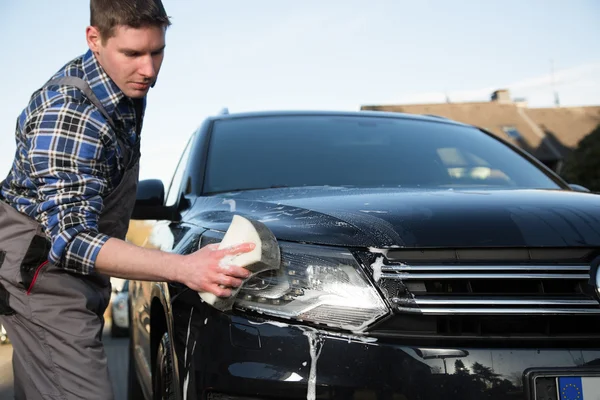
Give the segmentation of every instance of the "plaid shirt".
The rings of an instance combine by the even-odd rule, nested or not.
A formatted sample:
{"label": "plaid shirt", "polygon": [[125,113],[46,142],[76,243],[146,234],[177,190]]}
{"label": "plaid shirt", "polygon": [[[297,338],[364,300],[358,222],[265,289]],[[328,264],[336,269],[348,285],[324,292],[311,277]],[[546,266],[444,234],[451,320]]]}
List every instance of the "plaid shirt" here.
{"label": "plaid shirt", "polygon": [[[98,221],[103,205],[103,198],[117,186],[124,173],[121,151],[114,132],[100,113],[76,88],[50,86],[36,91],[17,120],[16,133],[16,156],[12,167],[1,188],[1,193],[5,200],[19,211],[37,220],[42,226],[51,243],[48,261],[75,273],[86,274],[92,273],[98,252],[109,237],[98,232]],[[76,76],[86,80],[118,128],[123,130],[132,144],[136,141],[134,102],[123,93],[100,66],[92,52],[88,52],[64,65],[53,77]]]}

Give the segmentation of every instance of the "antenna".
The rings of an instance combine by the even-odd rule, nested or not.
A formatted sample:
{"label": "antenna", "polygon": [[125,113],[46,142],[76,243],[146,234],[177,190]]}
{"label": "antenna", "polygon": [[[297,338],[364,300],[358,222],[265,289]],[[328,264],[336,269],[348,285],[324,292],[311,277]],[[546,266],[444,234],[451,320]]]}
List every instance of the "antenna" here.
{"label": "antenna", "polygon": [[550,60],[551,66],[551,80],[552,90],[554,95],[554,99],[555,107],[560,107],[560,103],[558,94],[555,87],[554,67],[554,63],[553,59]]}

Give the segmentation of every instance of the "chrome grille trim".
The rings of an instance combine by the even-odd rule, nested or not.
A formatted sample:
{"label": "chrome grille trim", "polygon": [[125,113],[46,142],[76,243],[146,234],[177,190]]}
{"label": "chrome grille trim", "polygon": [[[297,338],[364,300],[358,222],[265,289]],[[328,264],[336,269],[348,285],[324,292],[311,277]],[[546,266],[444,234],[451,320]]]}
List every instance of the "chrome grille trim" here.
{"label": "chrome grille trim", "polygon": [[499,315],[551,315],[566,314],[570,315],[577,314],[600,314],[600,309],[596,308],[545,308],[541,309],[535,308],[417,308],[399,307],[398,310],[403,312],[420,314],[441,315],[480,315]]}
{"label": "chrome grille trim", "polygon": [[492,273],[488,274],[484,273],[461,273],[451,274],[447,273],[429,274],[425,273],[421,274],[410,274],[405,272],[398,274],[382,273],[380,277],[385,279],[406,280],[434,280],[463,279],[575,279],[580,280],[589,278],[589,274],[563,274],[523,273],[519,274],[513,273],[508,273],[504,274],[498,273]]}
{"label": "chrome grille trim", "polygon": [[530,265],[526,264],[520,265],[413,265],[403,265],[386,265],[381,268],[382,272],[399,272],[442,271],[476,271],[480,270],[489,271],[567,271],[574,271],[589,272],[591,266],[587,265],[574,264],[570,265],[566,264],[562,265]]}
{"label": "chrome grille trim", "polygon": [[384,254],[372,254],[374,262],[371,266],[377,266],[377,283],[388,299],[395,312],[426,315],[448,316],[459,315],[488,315],[492,316],[511,315],[539,315],[543,316],[556,315],[568,316],[575,315],[600,315],[600,304],[587,290],[591,266],[590,259],[575,253],[571,259],[564,253],[559,261],[551,261],[551,253],[546,254],[543,249],[537,249],[538,257],[545,256],[546,260],[522,259],[514,260],[494,258],[494,250],[479,252],[481,259],[462,260],[458,257],[454,259],[436,259],[430,254],[417,261],[414,255],[412,260],[402,260],[401,252],[397,251],[393,261]]}
{"label": "chrome grille trim", "polygon": [[500,298],[496,299],[457,299],[447,297],[449,298],[415,298],[415,302],[419,305],[465,305],[474,306],[479,305],[496,306],[494,305],[503,306],[515,305],[522,306],[526,305],[547,306],[596,306],[599,304],[595,300],[583,299],[515,299]]}

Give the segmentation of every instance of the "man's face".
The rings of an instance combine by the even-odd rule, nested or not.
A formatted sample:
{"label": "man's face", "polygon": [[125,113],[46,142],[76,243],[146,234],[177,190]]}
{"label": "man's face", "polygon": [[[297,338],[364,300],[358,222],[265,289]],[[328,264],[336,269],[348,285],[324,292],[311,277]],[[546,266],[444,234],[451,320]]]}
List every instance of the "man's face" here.
{"label": "man's face", "polygon": [[136,28],[125,26],[116,26],[114,30],[114,35],[102,41],[96,28],[89,26],[86,33],[88,44],[105,71],[126,96],[133,98],[141,98],[146,95],[150,87],[156,80],[164,57],[165,39],[166,28],[155,26]]}

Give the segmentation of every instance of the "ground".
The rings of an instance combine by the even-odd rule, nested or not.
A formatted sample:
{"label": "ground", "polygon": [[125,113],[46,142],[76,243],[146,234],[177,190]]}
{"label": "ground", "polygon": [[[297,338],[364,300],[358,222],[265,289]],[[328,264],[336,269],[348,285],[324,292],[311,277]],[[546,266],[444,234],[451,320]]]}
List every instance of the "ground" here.
{"label": "ground", "polygon": [[[127,392],[127,374],[128,352],[128,338],[110,338],[110,320],[107,320],[107,324],[104,335],[105,346],[109,363],[109,369],[113,384],[115,395],[115,400],[125,400]],[[13,392],[13,379],[11,359],[12,359],[12,345],[2,345],[0,348],[0,399],[12,399],[14,395]]]}

